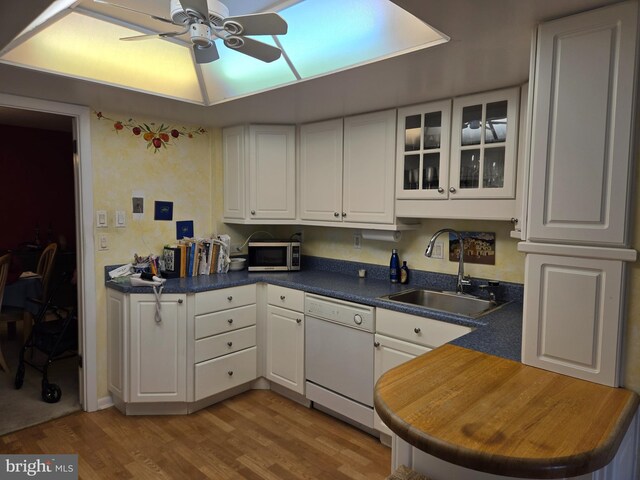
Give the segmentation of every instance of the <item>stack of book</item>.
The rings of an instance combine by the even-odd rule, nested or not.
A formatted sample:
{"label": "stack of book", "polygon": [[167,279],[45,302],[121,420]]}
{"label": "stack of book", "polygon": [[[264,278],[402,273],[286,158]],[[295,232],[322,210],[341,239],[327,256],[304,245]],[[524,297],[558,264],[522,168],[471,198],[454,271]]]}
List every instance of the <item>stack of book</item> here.
{"label": "stack of book", "polygon": [[166,278],[180,278],[191,277],[199,275],[207,275],[215,273],[226,273],[225,259],[228,253],[221,251],[221,246],[219,238],[193,239],[186,238],[181,240],[175,245],[165,246],[163,251],[164,267],[163,276]]}

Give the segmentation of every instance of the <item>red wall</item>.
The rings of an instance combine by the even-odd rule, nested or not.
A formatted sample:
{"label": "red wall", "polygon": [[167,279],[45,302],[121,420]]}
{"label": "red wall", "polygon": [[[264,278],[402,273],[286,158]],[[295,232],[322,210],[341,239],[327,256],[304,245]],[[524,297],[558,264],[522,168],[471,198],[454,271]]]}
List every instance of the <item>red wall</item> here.
{"label": "red wall", "polygon": [[71,133],[20,127],[0,125],[0,251],[4,249],[14,249],[25,243],[33,243],[35,239],[35,228],[39,225],[41,243],[48,243],[48,231],[50,224],[53,231],[53,241],[59,241],[62,234],[67,241],[67,250],[75,250],[75,212],[72,138]]}

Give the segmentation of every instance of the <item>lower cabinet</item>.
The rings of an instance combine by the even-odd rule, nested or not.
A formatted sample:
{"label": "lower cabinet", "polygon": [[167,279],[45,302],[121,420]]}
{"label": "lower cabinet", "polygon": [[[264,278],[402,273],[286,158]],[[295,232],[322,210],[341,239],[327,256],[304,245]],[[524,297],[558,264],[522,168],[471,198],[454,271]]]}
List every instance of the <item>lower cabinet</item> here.
{"label": "lower cabinet", "polygon": [[194,376],[194,400],[197,401],[248,382],[257,378],[256,293],[256,285],[248,285],[226,289],[196,293],[194,301],[194,363],[192,372]]}
{"label": "lower cabinet", "polygon": [[[449,342],[470,332],[471,328],[389,310],[377,308],[376,333],[375,337],[374,378],[376,382],[385,372],[430,350]],[[374,411],[374,427],[383,434],[392,435],[391,431],[382,421]]]}
{"label": "lower cabinet", "polygon": [[305,377],[304,372],[304,336],[305,332],[303,307],[304,303],[304,292],[277,286],[268,285],[268,297],[266,335],[266,375],[267,379],[300,394],[304,394]]}

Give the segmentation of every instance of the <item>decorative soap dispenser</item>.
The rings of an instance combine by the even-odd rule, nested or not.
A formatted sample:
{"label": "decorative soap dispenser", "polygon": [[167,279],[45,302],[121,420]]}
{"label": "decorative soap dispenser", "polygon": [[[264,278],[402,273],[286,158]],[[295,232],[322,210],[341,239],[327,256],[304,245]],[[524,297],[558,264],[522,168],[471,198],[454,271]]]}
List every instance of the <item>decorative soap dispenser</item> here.
{"label": "decorative soap dispenser", "polygon": [[400,270],[400,283],[403,284],[407,284],[409,281],[409,269],[407,266],[407,262],[403,260],[403,264]]}

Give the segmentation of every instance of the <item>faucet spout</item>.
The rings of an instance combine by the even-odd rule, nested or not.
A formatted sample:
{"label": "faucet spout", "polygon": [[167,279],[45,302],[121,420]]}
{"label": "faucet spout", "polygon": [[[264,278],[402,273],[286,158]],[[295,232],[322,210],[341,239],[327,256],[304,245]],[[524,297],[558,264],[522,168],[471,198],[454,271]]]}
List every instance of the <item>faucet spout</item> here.
{"label": "faucet spout", "polygon": [[425,253],[426,257],[431,258],[436,239],[443,233],[447,232],[456,235],[460,248],[456,289],[456,293],[460,294],[464,294],[464,287],[471,284],[469,277],[465,277],[464,272],[464,252],[462,235],[456,230],[449,228],[443,228],[434,233],[428,243]]}

